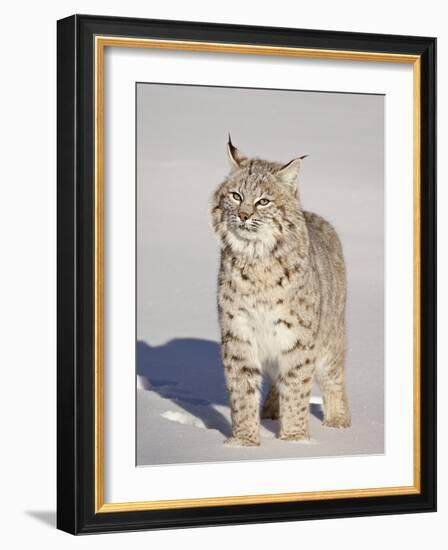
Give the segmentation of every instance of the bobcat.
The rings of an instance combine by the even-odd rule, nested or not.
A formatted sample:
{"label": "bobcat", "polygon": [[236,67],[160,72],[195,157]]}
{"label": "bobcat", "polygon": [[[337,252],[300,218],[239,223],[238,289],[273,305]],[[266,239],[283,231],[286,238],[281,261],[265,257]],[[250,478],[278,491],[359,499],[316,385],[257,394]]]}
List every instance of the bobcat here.
{"label": "bobcat", "polygon": [[343,254],[339,239],[333,227],[318,215],[302,210],[298,194],[297,179],[303,157],[297,158],[284,165],[255,158],[247,158],[233,145],[229,136],[227,150],[232,168],[226,179],[213,194],[211,207],[212,225],[221,243],[221,259],[218,280],[218,310],[222,339],[221,351],[231,410],[232,436],[225,442],[230,445],[245,446],[259,445],[261,387],[263,372],[269,378],[271,387],[262,409],[262,417],[279,419],[279,438],[288,442],[309,439],[309,402],[313,380],[318,381],[323,397],[324,425],[339,428],[351,425],[345,386],[344,365],[346,346],[345,322],[346,282]]}

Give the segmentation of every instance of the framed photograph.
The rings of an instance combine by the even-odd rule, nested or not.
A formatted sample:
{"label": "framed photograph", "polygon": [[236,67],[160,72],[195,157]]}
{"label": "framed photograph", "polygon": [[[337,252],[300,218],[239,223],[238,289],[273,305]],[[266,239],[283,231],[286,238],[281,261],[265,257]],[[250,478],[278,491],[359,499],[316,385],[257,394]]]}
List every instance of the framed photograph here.
{"label": "framed photograph", "polygon": [[58,22],[58,527],[72,534],[432,511],[436,508],[436,407],[435,60],[435,38],[74,15]]}

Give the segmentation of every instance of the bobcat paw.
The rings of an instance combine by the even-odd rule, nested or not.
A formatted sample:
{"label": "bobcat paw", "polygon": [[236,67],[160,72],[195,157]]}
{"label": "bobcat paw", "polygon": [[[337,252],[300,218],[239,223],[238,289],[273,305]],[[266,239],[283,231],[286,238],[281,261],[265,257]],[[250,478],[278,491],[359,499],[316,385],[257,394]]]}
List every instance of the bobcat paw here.
{"label": "bobcat paw", "polygon": [[224,444],[227,446],[242,447],[250,447],[259,446],[261,441],[252,439],[242,437],[231,437],[226,440],[225,440]]}
{"label": "bobcat paw", "polygon": [[324,420],[323,425],[327,427],[338,428],[346,428],[350,427],[351,423],[351,420],[349,416],[344,415],[340,415],[338,416],[334,416]]}
{"label": "bobcat paw", "polygon": [[297,442],[304,441],[308,441],[309,439],[309,434],[305,432],[295,432],[293,433],[281,433],[279,436],[280,439],[284,441]]}

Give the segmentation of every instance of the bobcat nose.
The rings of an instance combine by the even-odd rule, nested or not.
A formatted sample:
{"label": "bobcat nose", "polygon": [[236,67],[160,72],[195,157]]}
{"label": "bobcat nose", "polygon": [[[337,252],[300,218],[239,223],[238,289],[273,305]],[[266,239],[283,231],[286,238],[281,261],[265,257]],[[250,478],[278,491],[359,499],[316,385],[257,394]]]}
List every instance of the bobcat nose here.
{"label": "bobcat nose", "polygon": [[245,222],[246,221],[250,218],[251,215],[252,214],[246,211],[240,211],[238,214],[239,217],[241,221]]}

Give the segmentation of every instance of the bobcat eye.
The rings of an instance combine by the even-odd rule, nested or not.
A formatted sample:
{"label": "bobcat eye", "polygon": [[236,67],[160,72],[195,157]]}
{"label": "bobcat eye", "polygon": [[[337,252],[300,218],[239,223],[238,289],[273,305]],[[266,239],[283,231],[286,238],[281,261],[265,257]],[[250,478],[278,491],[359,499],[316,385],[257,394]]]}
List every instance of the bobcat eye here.
{"label": "bobcat eye", "polygon": [[267,206],[271,201],[265,198],[260,199],[257,203],[258,205],[263,206]]}
{"label": "bobcat eye", "polygon": [[236,202],[240,202],[242,201],[242,197],[237,193],[236,192],[232,192],[231,194],[234,200],[238,201]]}

